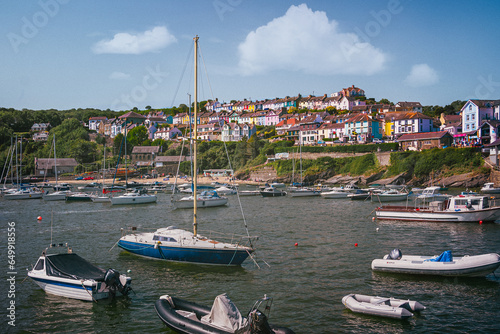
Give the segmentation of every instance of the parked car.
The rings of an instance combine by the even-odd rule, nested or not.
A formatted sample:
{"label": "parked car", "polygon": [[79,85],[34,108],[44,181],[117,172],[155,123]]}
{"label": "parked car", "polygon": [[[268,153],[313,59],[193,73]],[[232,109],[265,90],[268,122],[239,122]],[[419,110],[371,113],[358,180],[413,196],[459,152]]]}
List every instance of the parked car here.
{"label": "parked car", "polygon": [[74,179],[76,180],[83,180],[83,177],[81,176],[79,176]]}
{"label": "parked car", "polygon": [[83,180],[94,180],[94,177],[90,176],[83,178]]}
{"label": "parked car", "polygon": [[377,138],[375,138],[371,141],[376,144],[384,143],[384,140]]}

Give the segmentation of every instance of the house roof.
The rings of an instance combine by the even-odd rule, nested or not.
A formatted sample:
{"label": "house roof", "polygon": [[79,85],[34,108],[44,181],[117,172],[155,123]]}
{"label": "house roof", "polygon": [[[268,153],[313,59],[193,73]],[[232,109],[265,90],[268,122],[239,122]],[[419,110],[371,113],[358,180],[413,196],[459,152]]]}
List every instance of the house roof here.
{"label": "house roof", "polygon": [[136,154],[141,153],[158,153],[159,151],[159,146],[135,146],[132,151],[133,155],[135,152]]}
{"label": "house roof", "polygon": [[415,140],[436,139],[440,139],[447,135],[451,137],[450,133],[446,131],[440,131],[438,132],[428,132],[414,133],[404,134],[399,137],[398,136],[398,141],[405,141]]}

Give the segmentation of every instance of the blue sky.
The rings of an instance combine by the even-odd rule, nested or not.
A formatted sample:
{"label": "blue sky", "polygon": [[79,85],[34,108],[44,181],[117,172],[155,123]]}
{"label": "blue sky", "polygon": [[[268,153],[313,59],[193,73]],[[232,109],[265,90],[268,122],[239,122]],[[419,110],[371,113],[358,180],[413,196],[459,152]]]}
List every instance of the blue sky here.
{"label": "blue sky", "polygon": [[367,97],[394,101],[417,101],[425,105],[447,105],[455,100],[480,99],[500,99],[500,67],[498,63],[500,51],[500,1],[413,1],[409,0],[363,1],[293,1],[227,0],[185,1],[155,0],[135,1],[129,0],[89,1],[63,0],[13,1],[0,3],[0,44],[2,52],[0,64],[0,107],[43,109],[99,108],[116,110],[170,107],[188,102],[188,94],[193,94],[193,37],[198,34],[202,58],[200,72],[199,100],[217,98],[221,101],[248,99],[254,100],[298,95],[329,95],[353,84],[365,90]]}

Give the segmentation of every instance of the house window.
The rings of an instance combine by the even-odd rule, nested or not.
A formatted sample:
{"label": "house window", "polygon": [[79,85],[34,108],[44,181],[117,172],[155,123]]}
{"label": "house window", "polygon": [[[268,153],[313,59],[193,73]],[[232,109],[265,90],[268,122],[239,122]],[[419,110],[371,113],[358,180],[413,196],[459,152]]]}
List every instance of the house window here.
{"label": "house window", "polygon": [[473,113],[471,116],[471,120],[475,120],[475,116]]}
{"label": "house window", "polygon": [[466,115],[466,121],[469,121],[469,115]]}

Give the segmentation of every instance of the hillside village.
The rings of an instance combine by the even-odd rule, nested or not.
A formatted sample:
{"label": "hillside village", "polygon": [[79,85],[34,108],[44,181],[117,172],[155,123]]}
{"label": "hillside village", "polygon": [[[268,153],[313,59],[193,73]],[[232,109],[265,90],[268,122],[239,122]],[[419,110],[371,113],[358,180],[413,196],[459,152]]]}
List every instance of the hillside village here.
{"label": "hillside village", "polygon": [[[207,102],[197,114],[198,139],[208,141],[240,141],[257,133],[257,127],[270,127],[275,133],[271,140],[291,140],[297,145],[332,145],[363,144],[387,142],[399,142],[400,150],[419,150],[433,148],[480,146],[490,145],[494,151],[500,142],[499,132],[500,124],[500,100],[468,100],[457,115],[442,115],[439,119],[423,114],[421,103],[404,101],[393,104],[378,104],[366,99],[365,91],[353,85],[329,95],[288,97],[259,101],[232,101],[232,103],[222,103],[217,100]],[[105,117],[91,117],[86,125],[89,129],[109,138],[113,138],[120,133],[125,134],[125,123],[128,131],[137,126],[144,126],[147,130],[149,139],[173,140],[189,135],[190,121],[189,113],[179,113],[175,115],[168,115],[164,112],[151,110],[144,115],[131,111],[121,116],[109,119]],[[134,147],[133,156],[140,161],[143,156],[149,163],[154,156],[160,159],[157,146]],[[32,130],[34,140],[44,140],[48,137],[47,124],[33,124]],[[493,164],[499,165],[496,159],[492,159]]]}

